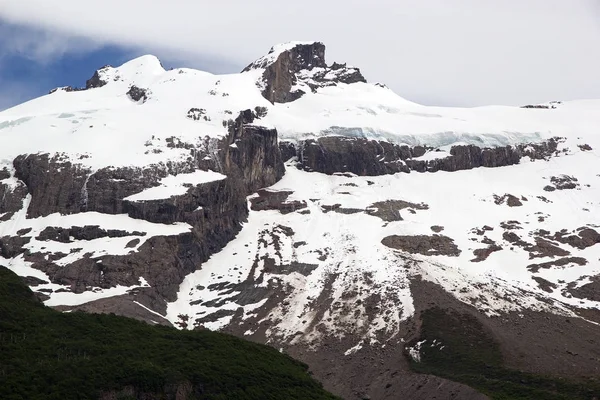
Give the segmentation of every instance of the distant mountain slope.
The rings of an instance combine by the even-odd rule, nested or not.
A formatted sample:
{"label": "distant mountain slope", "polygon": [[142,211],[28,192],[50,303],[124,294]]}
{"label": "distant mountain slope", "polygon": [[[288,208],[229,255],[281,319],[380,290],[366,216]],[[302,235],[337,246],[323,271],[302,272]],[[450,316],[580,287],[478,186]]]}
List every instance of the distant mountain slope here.
{"label": "distant mountain slope", "polygon": [[77,312],[70,314],[59,313],[43,306],[17,276],[4,267],[0,267],[0,392],[4,400],[33,399],[187,399],[336,399],[321,388],[320,384],[311,378],[305,365],[269,347],[244,341],[231,336],[208,331],[184,332],[164,327],[154,327],[130,319],[108,315],[93,315]]}
{"label": "distant mountain slope", "polygon": [[[318,42],[293,42],[276,46],[238,74],[216,75],[189,69],[165,70],[154,56],[144,56],[117,67],[106,66],[96,71],[83,88],[64,88],[0,113],[0,262],[22,277],[45,304],[66,312],[113,313],[186,330],[209,328],[266,343],[308,363],[328,390],[349,399],[480,399],[486,397],[459,381],[489,394],[502,396],[469,374],[487,365],[493,373],[581,383],[600,377],[600,169],[600,100],[589,100],[509,107],[495,106],[471,108],[429,107],[409,102],[382,85],[367,83],[358,68],[325,61],[325,46]],[[465,333],[470,347],[492,352],[488,362],[472,362],[473,352],[461,353],[462,320],[478,334]],[[461,357],[454,373],[438,350]],[[539,386],[517,382],[518,390],[538,390]],[[570,387],[563,393],[581,395]]]}

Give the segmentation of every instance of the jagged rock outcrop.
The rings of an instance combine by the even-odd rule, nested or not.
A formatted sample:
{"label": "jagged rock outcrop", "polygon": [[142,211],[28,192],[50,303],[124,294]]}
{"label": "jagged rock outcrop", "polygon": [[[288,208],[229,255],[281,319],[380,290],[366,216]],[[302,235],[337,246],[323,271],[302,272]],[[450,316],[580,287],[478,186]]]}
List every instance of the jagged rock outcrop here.
{"label": "jagged rock outcrop", "polygon": [[258,125],[252,125],[258,116],[256,111],[246,110],[241,112],[237,119],[228,125],[229,134],[225,140],[222,153],[222,165],[227,175],[236,178],[244,183],[245,188],[244,193],[247,195],[256,191],[261,188],[269,186],[275,183],[284,175],[285,171],[278,143],[278,137],[276,129],[267,129]]}
{"label": "jagged rock outcrop", "polygon": [[136,102],[140,102],[145,103],[148,99],[148,90],[139,87],[134,85],[132,85],[128,91],[127,94],[130,99]]}
{"label": "jagged rock outcrop", "polygon": [[531,109],[555,109],[563,103],[560,101],[551,101],[545,104],[531,104],[523,106],[520,108]]}
{"label": "jagged rock outcrop", "polygon": [[50,90],[48,94],[52,94],[58,91],[70,92],[74,92],[84,90],[86,90],[81,88],[69,86],[64,86],[66,87],[58,87]]}
{"label": "jagged rock outcrop", "polygon": [[335,136],[326,136],[316,139],[307,139],[298,143],[280,142],[280,151],[286,160],[296,156],[299,162],[298,167],[305,170],[332,174],[338,172],[349,172],[362,176],[372,176],[414,171],[419,172],[456,171],[482,167],[498,167],[518,164],[522,157],[534,159],[546,159],[558,153],[557,146],[561,139],[557,138],[534,144],[486,148],[470,145],[456,145],[450,149],[449,154],[442,152],[440,158],[418,159],[428,152],[435,151],[432,147],[399,145],[383,141]]}
{"label": "jagged rock outcrop", "polygon": [[106,65],[95,72],[91,78],[86,81],[86,84],[85,89],[99,88],[105,86],[108,82],[102,79],[101,72],[109,68],[113,68],[109,65]]}
{"label": "jagged rock outcrop", "polygon": [[272,48],[268,55],[259,59],[245,68],[243,72],[258,69],[264,69],[259,85],[263,88],[262,93],[265,98],[273,103],[284,103],[296,100],[308,91],[314,91],[318,88],[343,83],[367,82],[358,68],[348,67],[344,64],[333,63],[329,68],[325,61],[325,44],[318,42],[312,43],[292,43],[276,48]]}

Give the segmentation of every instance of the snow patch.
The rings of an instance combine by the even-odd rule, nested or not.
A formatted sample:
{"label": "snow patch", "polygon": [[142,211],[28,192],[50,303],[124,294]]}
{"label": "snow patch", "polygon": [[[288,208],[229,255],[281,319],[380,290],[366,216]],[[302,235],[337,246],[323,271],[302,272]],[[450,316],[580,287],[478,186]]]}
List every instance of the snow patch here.
{"label": "snow patch", "polygon": [[170,175],[160,180],[160,185],[146,189],[140,192],[127,197],[124,200],[139,202],[140,201],[167,199],[174,196],[179,196],[185,194],[191,185],[197,186],[201,184],[226,179],[225,175],[212,171],[206,171],[198,170],[191,173],[186,173],[175,175]]}

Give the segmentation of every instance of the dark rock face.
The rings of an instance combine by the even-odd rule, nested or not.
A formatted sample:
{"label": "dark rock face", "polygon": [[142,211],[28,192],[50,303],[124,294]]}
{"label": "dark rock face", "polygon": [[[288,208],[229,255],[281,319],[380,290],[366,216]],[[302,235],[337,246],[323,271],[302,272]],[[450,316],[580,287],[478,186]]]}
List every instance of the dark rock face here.
{"label": "dark rock face", "polygon": [[600,275],[595,275],[597,276],[590,278],[591,282],[581,286],[578,288],[571,287],[569,291],[573,296],[584,299],[588,299],[594,301],[600,301]]}
{"label": "dark rock face", "polygon": [[81,210],[82,193],[89,171],[78,165],[73,165],[70,161],[63,162],[59,156],[50,157],[47,153],[39,155],[25,155],[17,157],[13,162],[16,171],[15,176],[24,183],[32,197],[28,212],[28,218],[36,218],[58,212],[65,214],[77,213]]}
{"label": "dark rock face", "polygon": [[48,282],[41,279],[34,277],[29,276],[25,277],[21,277],[22,280],[26,285],[35,287],[43,284],[47,284]]}
{"label": "dark rock face", "polygon": [[222,153],[222,167],[227,175],[243,182],[246,195],[273,184],[283,177],[285,170],[278,143],[277,131],[251,124],[258,118],[256,113],[250,110],[241,112],[238,118],[229,125],[229,134],[224,143]]}
{"label": "dark rock face", "polygon": [[9,171],[5,168],[1,170],[0,171],[0,181],[3,180],[10,178],[11,175]]}
{"label": "dark rock face", "polygon": [[86,81],[86,89],[99,88],[104,86],[108,83],[102,79],[100,74],[100,70],[101,71],[111,67],[107,65],[96,71],[92,77]]}
{"label": "dark rock face", "polygon": [[279,142],[279,146],[281,155],[284,162],[285,162],[296,156],[296,148],[293,143],[287,142]]}
{"label": "dark rock face", "polygon": [[135,85],[131,86],[127,93],[128,97],[132,100],[136,102],[140,102],[145,103],[148,99],[148,91],[149,90],[140,88]]}
{"label": "dark rock face", "polygon": [[362,176],[372,176],[414,171],[419,172],[455,171],[483,167],[498,167],[518,164],[522,157],[529,157],[533,159],[546,159],[557,153],[558,139],[552,139],[538,144],[510,146],[491,148],[481,148],[474,145],[458,145],[451,148],[450,155],[444,158],[421,160],[417,158],[434,149],[421,146],[412,147],[373,140],[335,136],[326,136],[316,139],[308,139],[295,144],[284,142],[280,143],[280,151],[288,159],[295,156],[299,161],[298,167],[305,170],[331,174],[338,172],[349,172]]}
{"label": "dark rock face", "polygon": [[[268,100],[273,103],[284,103],[293,101],[301,97],[305,92],[300,89],[292,90],[293,86],[300,82],[304,84],[313,91],[320,87],[335,85],[339,83],[347,83],[366,82],[359,69],[348,67],[344,64],[335,63],[329,68],[325,61],[325,47],[323,43],[316,42],[308,44],[298,44],[280,53],[274,61],[268,55],[264,58],[260,59],[246,67],[243,72],[255,69],[264,69],[261,85],[264,86],[262,94]],[[273,48],[269,54],[273,54]]]}
{"label": "dark rock face", "polygon": [[8,236],[0,238],[0,256],[6,258],[10,258],[15,257],[20,254],[24,252],[23,247],[26,244],[30,242],[31,238],[11,237]]}
{"label": "dark rock face", "polygon": [[99,226],[90,225],[82,227],[75,226],[70,228],[48,227],[41,232],[36,239],[45,241],[50,240],[64,243],[68,243],[72,241],[71,238],[74,240],[92,240],[100,238],[111,238],[131,236],[144,236],[146,232],[137,232],[139,231],[130,232],[119,230],[107,230],[101,229]]}
{"label": "dark rock face", "polygon": [[[402,161],[415,156],[415,152],[420,150],[412,150],[407,146],[399,146],[384,142],[372,141],[364,139],[352,139],[340,137],[323,137],[316,140],[312,139],[303,141],[297,145],[296,152],[301,168],[305,170],[332,174],[336,172],[350,172],[363,176],[372,176],[410,171],[409,167]],[[285,154],[290,155],[289,145],[284,145],[288,148]]]}
{"label": "dark rock face", "polygon": [[[514,148],[509,146],[494,148],[482,148],[472,145],[466,146],[453,146],[450,152],[451,156],[447,158],[439,159],[426,162],[426,170],[429,172],[435,172],[439,170],[454,172],[455,171],[480,167],[497,167],[517,164],[520,158],[519,153]],[[414,169],[418,171],[422,162]],[[410,159],[407,164],[412,165]]]}
{"label": "dark rock face", "polygon": [[87,80],[84,88],[70,86],[58,87],[50,90],[48,94],[52,94],[58,91],[73,92],[81,91],[95,88],[99,88],[105,86],[108,82],[102,79],[101,72],[108,69],[113,67],[109,65],[105,65],[105,66],[96,71],[91,78]]}
{"label": "dark rock face", "polygon": [[11,188],[9,184],[0,182],[0,193],[4,193],[0,198],[0,221],[4,221],[8,220],[18,211],[23,207],[23,203],[28,193],[27,188],[22,182],[19,182],[15,188]]}
{"label": "dark rock face", "polygon": [[297,81],[296,73],[302,70],[310,70],[316,67],[321,68],[326,67],[325,60],[325,46],[321,43],[315,43],[311,45],[299,45],[292,48],[291,50],[285,51],[278,56],[277,60],[271,64],[251,64],[242,71],[246,71],[257,68],[266,68],[263,76],[263,80],[265,87],[263,91],[263,97],[273,103],[277,102],[280,103],[291,102],[301,97],[305,93],[302,91],[291,91],[292,87]]}

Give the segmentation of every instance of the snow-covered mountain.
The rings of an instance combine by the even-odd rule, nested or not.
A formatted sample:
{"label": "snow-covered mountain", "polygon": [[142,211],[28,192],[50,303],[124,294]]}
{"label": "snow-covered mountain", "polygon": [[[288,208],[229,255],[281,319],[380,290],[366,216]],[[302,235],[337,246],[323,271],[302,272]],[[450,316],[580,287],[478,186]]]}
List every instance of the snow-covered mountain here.
{"label": "snow-covered mountain", "polygon": [[[23,277],[47,304],[65,310],[112,312],[183,329],[218,329],[277,346],[308,362],[329,389],[350,399],[367,393],[374,398],[427,398],[432,392],[478,399],[476,391],[438,378],[416,378],[399,359],[404,351],[420,359],[421,314],[435,306],[473,315],[498,337],[508,365],[532,372],[581,377],[599,374],[600,272],[600,161],[600,101],[593,100],[514,107],[447,108],[422,106],[401,98],[383,85],[367,83],[357,68],[325,63],[325,47],[322,43],[296,42],[277,46],[238,74],[216,75],[189,69],[165,70],[154,56],[144,56],[115,68],[108,66],[98,70],[82,89],[67,87],[0,113],[0,263]],[[348,381],[348,376],[369,367],[363,377]]]}

